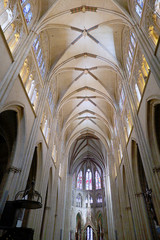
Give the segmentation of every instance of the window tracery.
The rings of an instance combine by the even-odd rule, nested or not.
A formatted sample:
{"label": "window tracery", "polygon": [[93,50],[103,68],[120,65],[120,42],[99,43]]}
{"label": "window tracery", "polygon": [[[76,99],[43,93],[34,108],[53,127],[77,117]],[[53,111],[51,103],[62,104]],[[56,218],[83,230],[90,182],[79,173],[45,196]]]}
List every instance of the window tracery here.
{"label": "window tracery", "polygon": [[86,207],[92,206],[93,202],[93,199],[91,195],[89,193],[86,197]]}
{"label": "window tracery", "polygon": [[92,174],[90,169],[89,168],[86,172],[86,190],[92,190]]}
{"label": "window tracery", "polygon": [[97,170],[95,172],[95,180],[96,190],[101,189],[101,179],[99,174]]}
{"label": "window tracery", "polygon": [[40,45],[40,36],[39,36],[34,40],[33,44],[33,48],[36,56],[36,60],[41,74],[42,78],[44,78],[46,73],[45,60],[42,50],[41,46]]}
{"label": "window tracery", "polygon": [[160,14],[159,16],[160,10],[160,2],[159,0],[155,1],[151,0],[148,0],[148,4],[146,5],[145,16],[145,28],[147,33],[149,37],[150,42],[153,48],[155,48],[157,45],[159,37],[160,29]]}
{"label": "window tracery", "polygon": [[34,64],[31,57],[29,55],[25,60],[20,72],[20,76],[21,78],[27,93],[31,103],[35,111],[37,106],[39,95],[40,89],[40,85],[38,79],[38,77],[36,71],[32,70],[34,69]]}
{"label": "window tracery", "polygon": [[86,230],[87,234],[87,240],[93,240],[93,230],[89,225],[87,228],[87,232]]}
{"label": "window tracery", "polygon": [[7,42],[11,52],[14,53],[15,51],[18,47],[23,37],[24,38],[25,36],[24,29],[20,13],[20,11],[18,3],[14,1],[9,1],[3,0],[5,1],[1,1],[0,6],[0,24],[5,36]]}
{"label": "window tracery", "polygon": [[102,203],[103,202],[102,197],[101,193],[100,195],[99,193],[96,200],[97,200],[97,203]]}
{"label": "window tracery", "polygon": [[[32,18],[31,4],[28,2],[27,4],[26,2],[28,1],[21,0],[21,2],[23,9],[23,13],[26,20],[26,23],[29,24],[32,19]],[[25,2],[26,4],[24,4]]]}
{"label": "window tracery", "polygon": [[82,207],[82,198],[81,194],[78,194],[76,198],[76,207]]}
{"label": "window tracery", "polygon": [[128,55],[126,61],[126,66],[129,77],[131,72],[132,66],[134,55],[136,44],[136,38],[134,33],[130,31],[130,39],[128,47]]}
{"label": "window tracery", "polygon": [[144,3],[144,0],[136,0],[135,8],[136,12],[141,19]]}
{"label": "window tracery", "polygon": [[134,90],[134,94],[137,105],[137,109],[138,108],[142,97],[148,77],[150,70],[149,66],[144,56],[140,51],[139,51],[137,55],[138,62],[136,64],[135,69],[133,75],[133,82],[132,86]]}
{"label": "window tracery", "polygon": [[80,171],[77,177],[77,189],[82,189],[82,171]]}

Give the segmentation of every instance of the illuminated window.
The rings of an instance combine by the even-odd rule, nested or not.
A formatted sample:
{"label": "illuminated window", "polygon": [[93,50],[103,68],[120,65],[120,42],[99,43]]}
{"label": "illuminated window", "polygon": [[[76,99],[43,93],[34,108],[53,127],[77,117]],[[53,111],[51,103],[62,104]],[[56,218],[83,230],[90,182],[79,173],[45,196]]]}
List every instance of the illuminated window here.
{"label": "illuminated window", "polygon": [[26,1],[27,0],[21,0],[21,4],[23,8],[23,13],[26,20],[27,24],[28,25],[32,19],[32,18],[31,4],[30,3],[24,4]]}
{"label": "illuminated window", "polygon": [[122,89],[119,102],[119,106],[121,111],[122,111],[125,99],[125,95],[123,89]]}
{"label": "illuminated window", "polygon": [[156,0],[155,3],[155,11],[158,15],[160,18],[160,0]]}
{"label": "illuminated window", "polygon": [[97,203],[102,203],[102,195],[100,194],[98,194],[97,199]]}
{"label": "illuminated window", "polygon": [[86,190],[92,190],[92,174],[89,168],[86,172]]}
{"label": "illuminated window", "polygon": [[128,47],[128,56],[126,60],[126,66],[128,74],[129,76],[131,72],[131,70],[132,65],[134,54],[136,44],[136,40],[135,35],[133,32],[130,32],[130,41]]}
{"label": "illuminated window", "polygon": [[77,177],[77,189],[82,189],[82,171],[80,171]]}
{"label": "illuminated window", "polygon": [[97,170],[95,173],[95,179],[96,189],[101,189],[101,179],[99,174]]}
{"label": "illuminated window", "polygon": [[142,12],[144,4],[144,0],[137,0],[136,3],[135,8],[136,12],[141,19],[142,13]]}
{"label": "illuminated window", "polygon": [[87,208],[90,204],[91,207],[93,203],[93,199],[89,193],[86,197],[86,206]]}
{"label": "illuminated window", "polygon": [[76,207],[82,207],[82,198],[81,194],[78,194],[77,198],[76,196]]}
{"label": "illuminated window", "polygon": [[89,225],[87,228],[87,240],[93,240],[93,231],[91,227]]}
{"label": "illuminated window", "polygon": [[139,90],[139,88],[136,82],[135,87],[136,92],[138,101],[139,103],[141,99],[141,94]]}
{"label": "illuminated window", "polygon": [[53,96],[52,93],[51,89],[49,89],[48,97],[48,101],[50,108],[52,114],[53,114],[54,106]]}
{"label": "illuminated window", "polygon": [[44,77],[46,72],[45,63],[41,47],[40,48],[39,36],[34,40],[33,44],[33,48],[36,55],[37,63],[40,70],[40,72],[43,79]]}

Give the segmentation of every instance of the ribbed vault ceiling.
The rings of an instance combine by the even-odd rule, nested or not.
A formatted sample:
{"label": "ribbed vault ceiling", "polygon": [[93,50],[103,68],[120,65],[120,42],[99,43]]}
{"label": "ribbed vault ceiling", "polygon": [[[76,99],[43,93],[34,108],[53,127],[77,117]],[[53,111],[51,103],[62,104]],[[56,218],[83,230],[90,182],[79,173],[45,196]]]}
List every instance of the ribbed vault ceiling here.
{"label": "ribbed vault ceiling", "polygon": [[49,51],[50,78],[54,83],[56,91],[57,115],[62,128],[61,133],[65,144],[72,143],[70,154],[70,165],[79,164],[86,158],[92,159],[94,161],[99,161],[100,166],[104,165],[103,146],[110,146],[110,142],[112,137],[115,119],[115,113],[117,109],[118,93],[121,83],[122,66],[123,61],[122,52],[122,40],[123,30],[128,20],[124,13],[127,9],[127,1],[119,1],[119,7],[117,6],[118,1],[108,0],[74,0],[60,0],[54,2],[50,0],[42,2],[42,10],[41,14],[43,14],[39,31],[47,33],[49,41]]}

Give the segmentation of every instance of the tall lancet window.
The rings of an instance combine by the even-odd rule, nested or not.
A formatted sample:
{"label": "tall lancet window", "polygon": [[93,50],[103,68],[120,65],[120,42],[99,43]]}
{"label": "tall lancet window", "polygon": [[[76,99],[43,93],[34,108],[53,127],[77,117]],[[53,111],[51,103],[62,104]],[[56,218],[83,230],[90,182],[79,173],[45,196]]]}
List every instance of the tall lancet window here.
{"label": "tall lancet window", "polygon": [[135,8],[137,13],[140,18],[141,18],[142,14],[142,12],[144,4],[144,0],[136,0],[136,3]]}
{"label": "tall lancet window", "polygon": [[96,190],[99,189],[101,189],[101,179],[99,174],[97,170],[95,173],[95,178]]}
{"label": "tall lancet window", "polygon": [[21,4],[23,8],[23,13],[26,20],[27,24],[28,25],[32,19],[32,17],[31,4],[27,2],[29,1],[24,0],[21,0]]}
{"label": "tall lancet window", "polygon": [[82,189],[82,171],[80,171],[77,177],[77,189]]}
{"label": "tall lancet window", "polygon": [[89,168],[86,172],[86,190],[92,190],[92,174]]}
{"label": "tall lancet window", "polygon": [[89,225],[87,228],[86,234],[87,232],[87,240],[93,240],[93,231],[91,227]]}

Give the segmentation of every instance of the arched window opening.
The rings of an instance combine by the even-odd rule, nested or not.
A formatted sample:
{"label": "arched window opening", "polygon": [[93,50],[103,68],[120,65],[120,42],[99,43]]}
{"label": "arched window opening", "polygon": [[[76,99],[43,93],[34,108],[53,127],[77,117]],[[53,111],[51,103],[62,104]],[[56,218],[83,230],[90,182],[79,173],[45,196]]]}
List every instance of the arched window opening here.
{"label": "arched window opening", "polygon": [[86,190],[92,190],[92,174],[90,169],[89,168],[86,172]]}
{"label": "arched window opening", "polygon": [[133,61],[134,55],[136,44],[136,38],[134,33],[130,31],[130,41],[128,47],[128,56],[126,60],[126,66],[129,77],[131,72],[132,67],[132,63]]}
{"label": "arched window opening", "polygon": [[95,172],[95,180],[96,186],[96,190],[101,189],[101,179],[99,174],[97,170]]}
{"label": "arched window opening", "polygon": [[82,171],[80,171],[77,177],[77,189],[82,189]]}
{"label": "arched window opening", "polygon": [[86,197],[86,207],[92,207],[93,203],[93,199],[91,195],[89,193]]}
{"label": "arched window opening", "polygon": [[89,240],[93,240],[93,230],[89,225],[86,230],[86,239]]}
{"label": "arched window opening", "polygon": [[102,196],[103,195],[99,194],[98,193],[97,200],[98,205],[100,202],[100,205],[103,201],[102,198]]}
{"label": "arched window opening", "polygon": [[[134,71],[133,77],[134,81],[134,85],[133,86],[134,90],[135,100],[137,104],[137,108],[138,110],[141,101],[142,95],[144,91],[147,81],[150,70],[149,66],[144,56],[141,52],[138,53],[140,56],[139,69],[136,68]],[[137,75],[138,72],[138,77]]]}
{"label": "arched window opening", "polygon": [[40,36],[39,36],[34,40],[33,44],[33,48],[36,56],[36,60],[41,74],[42,78],[44,78],[46,73],[46,69],[45,64],[44,53],[43,55],[42,50],[40,46]]}
{"label": "arched window opening", "polygon": [[24,86],[29,98],[31,103],[34,110],[36,110],[38,102],[39,96],[39,94],[41,87],[38,76],[36,71],[34,70],[35,66],[34,62],[30,54],[29,54],[27,58],[26,58],[22,67],[20,71],[20,76]]}
{"label": "arched window opening", "polygon": [[13,1],[9,1],[3,0],[5,1],[1,1],[0,6],[0,24],[5,36],[7,42],[11,52],[12,52],[12,55],[18,47],[21,41],[20,40],[25,37],[24,30],[23,22],[21,18],[20,10],[18,2],[16,3]]}
{"label": "arched window opening", "polygon": [[32,18],[31,4],[27,1],[25,0],[21,0],[21,4],[23,9],[23,13],[26,20],[27,25],[31,22]]}
{"label": "arched window opening", "polygon": [[144,3],[144,0],[136,0],[136,3],[135,8],[136,12],[141,19]]}
{"label": "arched window opening", "polygon": [[78,194],[77,198],[76,196],[76,207],[82,207],[82,198],[81,194]]}

